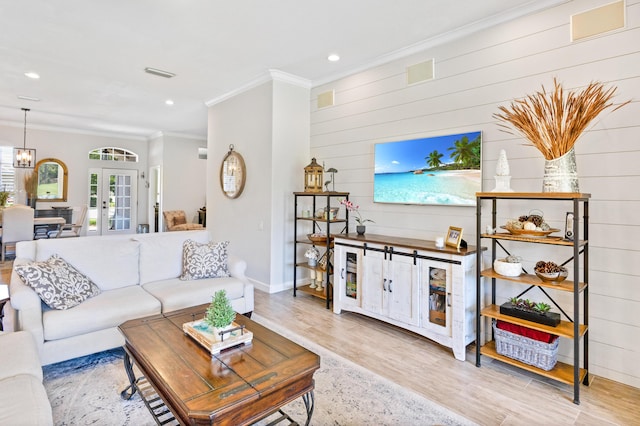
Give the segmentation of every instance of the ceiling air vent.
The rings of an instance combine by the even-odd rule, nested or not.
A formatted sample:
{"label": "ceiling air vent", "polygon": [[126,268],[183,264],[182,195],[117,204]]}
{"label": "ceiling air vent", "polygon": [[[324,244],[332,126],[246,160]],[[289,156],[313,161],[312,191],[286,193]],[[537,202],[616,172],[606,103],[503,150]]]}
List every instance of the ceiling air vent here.
{"label": "ceiling air vent", "polygon": [[143,70],[147,73],[166,78],[171,78],[175,76],[176,74],[166,71],[149,67],[148,67]]}

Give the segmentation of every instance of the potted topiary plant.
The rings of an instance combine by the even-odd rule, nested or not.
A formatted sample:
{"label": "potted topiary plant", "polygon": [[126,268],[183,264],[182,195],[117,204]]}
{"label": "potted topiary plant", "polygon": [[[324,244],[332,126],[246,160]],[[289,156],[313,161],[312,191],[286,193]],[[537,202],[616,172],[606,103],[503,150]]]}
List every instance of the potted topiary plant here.
{"label": "potted topiary plant", "polygon": [[214,335],[218,338],[220,333],[232,327],[236,314],[226,294],[226,290],[220,290],[215,292],[211,303],[207,309],[204,319],[205,323],[214,329]]}

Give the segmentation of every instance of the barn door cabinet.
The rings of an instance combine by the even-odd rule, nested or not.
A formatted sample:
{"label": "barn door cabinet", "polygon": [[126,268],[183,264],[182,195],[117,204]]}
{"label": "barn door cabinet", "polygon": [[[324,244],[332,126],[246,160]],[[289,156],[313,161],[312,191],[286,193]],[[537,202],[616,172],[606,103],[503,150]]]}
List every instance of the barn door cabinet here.
{"label": "barn door cabinet", "polygon": [[369,234],[347,234],[335,236],[334,313],[339,314],[343,311],[356,312],[404,328],[452,349],[457,360],[465,360],[466,346],[475,340],[474,322],[475,318],[475,266],[476,252],[474,247],[458,250],[451,248],[437,249],[433,241]]}
{"label": "barn door cabinet", "polygon": [[[508,277],[497,274],[491,266],[483,270],[478,264],[477,271],[478,295],[480,295],[480,284],[482,278],[490,280],[491,303],[478,311],[476,328],[482,329],[481,317],[489,319],[491,323],[500,320],[556,335],[572,342],[572,364],[558,362],[549,372],[497,353],[493,338],[483,346],[476,345],[476,366],[481,367],[481,354],[538,374],[574,386],[574,403],[579,405],[580,383],[588,384],[588,263],[589,255],[588,234],[589,202],[590,194],[576,193],[477,193],[477,246],[481,245],[483,240],[490,241],[491,265],[496,258],[511,254],[507,251],[521,245],[535,245],[538,260],[549,260],[548,252],[566,252],[566,262],[555,261],[556,264],[569,265],[569,278],[560,283],[544,282],[535,275],[534,271],[526,272],[517,277]],[[499,228],[504,223],[498,223],[497,215],[501,208],[507,209],[514,200],[523,200],[537,209],[544,209],[544,205],[567,206],[564,210],[574,218],[568,221],[555,228],[561,231],[544,237],[511,234]],[[557,327],[537,323],[502,314],[496,296],[496,287],[506,282],[514,283],[523,290],[517,297],[525,297],[538,302],[540,293],[527,293],[540,291],[549,298],[555,308],[561,311],[563,319]],[[482,222],[482,203],[491,203],[491,212]],[[498,231],[494,233],[483,233],[487,225]],[[572,304],[562,302],[571,298]],[[583,368],[579,367],[582,354]],[[478,296],[477,303],[480,307],[481,300]],[[566,239],[566,234],[575,237]]]}

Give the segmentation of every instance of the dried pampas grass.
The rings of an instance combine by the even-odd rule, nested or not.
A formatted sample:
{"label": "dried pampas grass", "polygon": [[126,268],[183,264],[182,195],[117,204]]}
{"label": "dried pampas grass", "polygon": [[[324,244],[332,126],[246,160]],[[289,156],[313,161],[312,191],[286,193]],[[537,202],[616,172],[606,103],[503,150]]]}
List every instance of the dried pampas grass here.
{"label": "dried pampas grass", "polygon": [[26,172],[23,178],[24,182],[24,188],[27,193],[30,197],[36,194],[37,190],[37,185],[38,175],[36,171],[32,172]]}
{"label": "dried pampas grass", "polygon": [[[516,131],[525,137],[540,151],[547,160],[557,159],[572,149],[578,138],[593,119],[606,109],[614,105],[611,100],[616,91],[616,87],[605,89],[602,83],[592,82],[581,92],[569,91],[566,96],[561,85],[554,77],[554,93],[547,93],[543,85],[542,91],[512,102],[509,108],[503,106],[497,107],[501,112],[492,116],[515,127]],[[514,134],[511,128],[506,124],[499,124],[503,131]],[[614,112],[631,101],[627,101],[614,108]]]}

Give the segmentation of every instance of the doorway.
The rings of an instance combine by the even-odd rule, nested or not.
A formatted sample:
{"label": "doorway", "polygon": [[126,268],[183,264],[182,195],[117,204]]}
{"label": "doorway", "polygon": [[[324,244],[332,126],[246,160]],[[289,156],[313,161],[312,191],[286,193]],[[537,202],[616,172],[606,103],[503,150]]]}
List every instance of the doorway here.
{"label": "doorway", "polygon": [[138,171],[121,169],[90,169],[89,174],[89,189],[88,234],[97,235],[127,234],[135,232],[137,219],[137,189]]}

